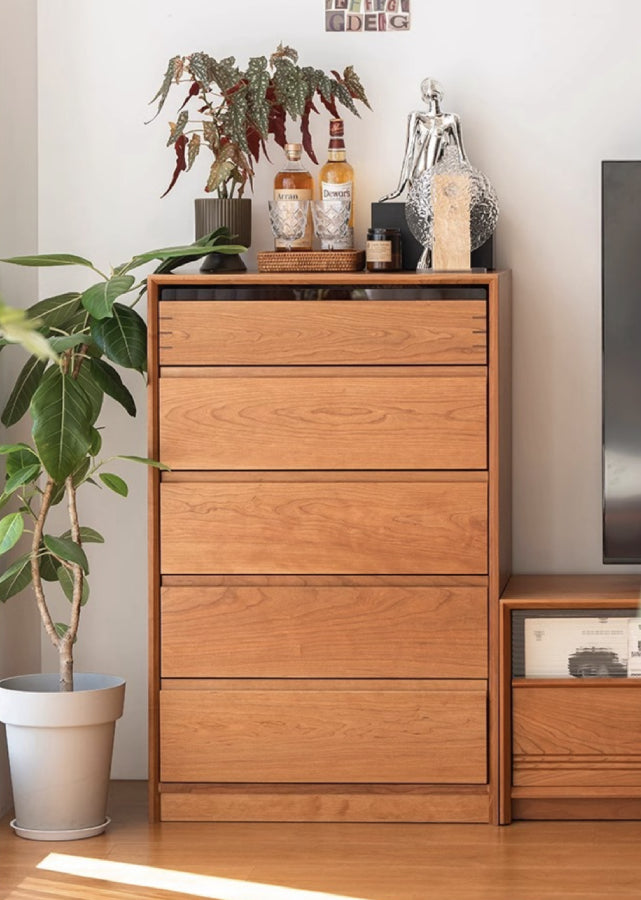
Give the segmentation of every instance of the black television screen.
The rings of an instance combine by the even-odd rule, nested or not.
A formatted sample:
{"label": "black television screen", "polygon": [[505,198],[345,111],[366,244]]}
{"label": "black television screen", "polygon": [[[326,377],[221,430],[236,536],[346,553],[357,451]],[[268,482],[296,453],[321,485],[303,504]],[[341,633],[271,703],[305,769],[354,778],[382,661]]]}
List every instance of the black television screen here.
{"label": "black television screen", "polygon": [[602,414],[603,440],[603,563],[641,563],[641,161],[604,161],[602,165]]}

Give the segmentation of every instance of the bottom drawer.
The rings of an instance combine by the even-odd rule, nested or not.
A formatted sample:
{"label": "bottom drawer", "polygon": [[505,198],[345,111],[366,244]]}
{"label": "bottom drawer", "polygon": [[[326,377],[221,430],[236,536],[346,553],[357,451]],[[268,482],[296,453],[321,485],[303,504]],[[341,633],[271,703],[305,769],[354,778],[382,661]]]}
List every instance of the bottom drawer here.
{"label": "bottom drawer", "polygon": [[160,693],[160,740],[161,780],[167,782],[412,783],[485,784],[487,779],[486,738],[486,681],[364,681],[360,682],[326,681],[297,683],[267,680],[263,681],[210,683],[170,681]]}
{"label": "bottom drawer", "polygon": [[513,689],[513,783],[515,787],[585,787],[587,796],[593,789],[620,786],[641,786],[641,683],[637,680],[622,680],[596,684],[586,680],[565,685],[553,684],[537,686],[525,683]]}

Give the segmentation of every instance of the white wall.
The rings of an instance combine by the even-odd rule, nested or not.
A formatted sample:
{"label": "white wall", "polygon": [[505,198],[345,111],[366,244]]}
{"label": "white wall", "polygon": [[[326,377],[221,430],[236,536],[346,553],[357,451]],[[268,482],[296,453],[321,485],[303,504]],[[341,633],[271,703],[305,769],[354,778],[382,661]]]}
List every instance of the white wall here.
{"label": "white wall", "polygon": [[[37,228],[37,109],[36,4],[35,0],[4,0],[0,5],[0,58],[4,75],[0,80],[0,111],[3,135],[0,146],[0,257],[29,252],[35,244]],[[39,670],[40,650],[38,635],[38,622],[35,606],[25,594],[11,599],[0,611],[0,677]],[[33,271],[24,275],[7,266],[0,266],[0,295],[17,307],[29,305],[37,294],[37,275]],[[16,373],[26,360],[19,348],[6,348],[0,355],[0,409],[4,408]],[[10,798],[4,729],[0,728],[0,816],[7,810]],[[0,443],[6,442],[4,427],[0,424]]]}
{"label": "white wall", "polygon": [[[489,175],[501,200],[497,264],[514,270],[514,567],[516,571],[600,572],[600,160],[640,157],[641,148],[641,65],[638,52],[641,10],[634,0],[560,0],[516,5],[512,0],[460,0],[455,4],[412,2],[412,27],[408,34],[326,34],[323,29],[324,0],[237,0],[233,2],[146,0],[47,0],[38,5],[39,65],[39,250],[79,252],[105,265],[147,247],[190,240],[193,234],[192,199],[201,192],[205,172],[187,174],[165,200],[158,199],[169,181],[173,154],[164,147],[169,110],[150,126],[148,101],[156,91],[170,55],[204,49],[216,56],[269,54],[281,39],[297,48],[304,63],[327,69],[353,64],[366,86],[374,111],[357,120],[346,114],[346,141],[358,178],[357,238],[362,245],[371,202],[395,185],[402,154],[406,113],[420,103],[419,84],[426,75],[438,77],[445,89],[444,107],[460,113],[469,159]],[[146,648],[145,478],[141,472],[131,475],[135,495],[126,502],[97,491],[86,499],[86,519],[106,533],[108,545],[93,554],[92,602],[87,606],[78,664],[124,673],[129,683],[126,717],[118,728],[115,775],[134,777],[144,775]],[[255,185],[253,254],[271,243],[264,209],[274,170],[263,164]],[[117,410],[110,417],[114,446],[129,452],[145,451],[145,413],[134,426]],[[56,270],[41,277],[44,289],[52,293],[69,285],[68,273]],[[324,157],[325,115],[314,129],[317,153]],[[144,409],[144,386],[134,380],[139,405]]]}

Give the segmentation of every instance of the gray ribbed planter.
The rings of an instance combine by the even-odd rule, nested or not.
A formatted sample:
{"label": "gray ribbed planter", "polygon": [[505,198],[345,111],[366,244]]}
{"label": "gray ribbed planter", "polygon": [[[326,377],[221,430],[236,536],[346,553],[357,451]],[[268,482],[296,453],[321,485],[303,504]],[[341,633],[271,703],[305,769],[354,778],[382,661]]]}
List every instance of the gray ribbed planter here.
{"label": "gray ribbed planter", "polygon": [[73,692],[59,692],[57,673],[10,677],[0,681],[0,721],[5,723],[15,812],[11,825],[19,836],[37,840],[73,840],[92,836],[103,832],[109,822],[106,812],[115,725],[123,710],[125,681],[115,676],[95,674],[75,674]]}
{"label": "gray ribbed planter", "polygon": [[[251,226],[252,200],[247,198],[221,199],[213,197],[195,199],[195,226],[196,240],[221,227],[227,227],[232,235],[232,242],[248,247],[251,243]],[[240,256],[212,253],[205,258],[200,268],[200,272],[229,271],[245,271],[246,267]]]}

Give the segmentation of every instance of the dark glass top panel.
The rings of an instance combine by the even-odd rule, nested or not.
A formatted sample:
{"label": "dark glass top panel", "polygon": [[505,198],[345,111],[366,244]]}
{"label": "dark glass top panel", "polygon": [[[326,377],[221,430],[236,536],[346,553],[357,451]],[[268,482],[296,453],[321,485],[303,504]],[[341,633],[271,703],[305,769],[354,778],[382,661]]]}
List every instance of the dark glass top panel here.
{"label": "dark glass top panel", "polygon": [[239,286],[236,284],[208,286],[199,285],[159,286],[159,300],[220,301],[266,301],[333,300],[487,300],[487,286],[424,286],[398,285],[393,287],[350,285],[343,286],[327,285],[255,285]]}

